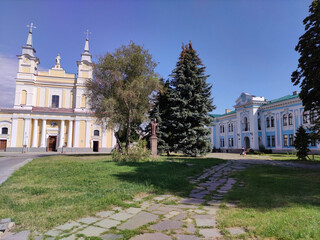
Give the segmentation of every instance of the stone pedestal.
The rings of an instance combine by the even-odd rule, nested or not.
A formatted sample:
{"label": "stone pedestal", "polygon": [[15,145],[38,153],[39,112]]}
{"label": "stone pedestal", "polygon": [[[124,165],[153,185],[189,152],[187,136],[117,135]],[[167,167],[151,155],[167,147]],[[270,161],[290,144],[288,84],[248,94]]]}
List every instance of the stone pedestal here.
{"label": "stone pedestal", "polygon": [[153,156],[157,156],[157,136],[151,136],[150,138],[151,154]]}

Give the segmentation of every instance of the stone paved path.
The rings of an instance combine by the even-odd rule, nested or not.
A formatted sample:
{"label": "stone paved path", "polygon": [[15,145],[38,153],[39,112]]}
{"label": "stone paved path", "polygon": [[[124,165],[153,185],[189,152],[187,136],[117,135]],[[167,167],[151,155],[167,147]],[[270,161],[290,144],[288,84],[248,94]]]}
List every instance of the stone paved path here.
{"label": "stone paved path", "polygon": [[[136,199],[131,204],[136,204],[140,207],[132,207],[125,209],[117,207],[110,211],[97,212],[96,216],[92,216],[69,222],[63,225],[54,228],[43,235],[37,236],[34,239],[38,240],[43,239],[60,239],[67,240],[84,239],[85,236],[99,237],[102,239],[123,239],[123,230],[139,230],[136,235],[130,239],[134,240],[191,240],[224,239],[224,236],[217,224],[216,215],[222,201],[225,195],[232,187],[236,181],[230,177],[230,173],[244,169],[249,166],[248,164],[232,161],[227,162],[213,167],[204,171],[202,175],[194,179],[188,179],[196,185],[188,198],[181,198],[170,195],[163,195],[155,197],[152,200]],[[245,233],[245,229],[239,228],[228,228],[229,234],[236,235]],[[231,207],[234,205],[226,203]]]}

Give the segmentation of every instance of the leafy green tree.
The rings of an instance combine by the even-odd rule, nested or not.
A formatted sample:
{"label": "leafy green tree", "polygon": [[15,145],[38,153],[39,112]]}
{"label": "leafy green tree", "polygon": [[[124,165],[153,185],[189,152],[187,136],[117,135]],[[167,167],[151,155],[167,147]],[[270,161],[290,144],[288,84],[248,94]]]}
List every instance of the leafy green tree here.
{"label": "leafy green tree", "polygon": [[174,132],[172,132],[173,151],[181,151],[185,154],[191,156],[201,155],[207,152],[210,145],[209,138],[210,130],[206,127],[212,125],[212,120],[209,114],[215,107],[213,105],[213,100],[211,97],[211,86],[206,81],[209,76],[205,74],[205,67],[190,42],[189,44],[182,46],[182,50],[178,61],[171,75],[172,78],[171,83],[172,90],[169,99],[171,111],[171,119],[170,123]]}
{"label": "leafy green tree", "polygon": [[305,110],[308,110],[312,112],[317,113],[316,121],[312,128],[314,137],[320,139],[320,0],[314,0],[311,4],[309,8],[309,15],[302,21],[305,26],[305,32],[299,39],[299,41],[295,49],[300,55],[298,66],[296,71],[293,72],[291,78],[293,84],[296,85],[300,84],[301,90],[299,96],[302,100]]}
{"label": "leafy green tree", "polygon": [[[171,90],[170,83],[169,85],[169,80],[165,81],[162,78],[161,81],[163,87],[162,90],[158,92],[154,99],[153,107],[150,111],[149,116],[150,121],[156,119],[158,124],[157,129],[157,141],[158,151],[160,154],[166,152],[168,156],[172,145],[171,140],[172,131],[170,121],[170,107],[169,101]],[[151,128],[148,124],[147,130],[148,134],[146,139],[149,139],[151,135]]]}
{"label": "leafy green tree", "polygon": [[123,45],[112,53],[108,53],[104,56],[99,58],[98,62],[94,66],[93,79],[86,83],[88,97],[91,108],[99,119],[107,120],[108,126],[113,127],[120,124],[120,129],[125,129],[126,145],[126,151],[129,148],[132,128],[132,124],[137,124],[143,122],[147,117],[148,112],[150,108],[150,97],[154,91],[158,90],[160,85],[157,74],[154,71],[156,64],[149,52],[142,47],[132,42],[127,46]]}
{"label": "leafy green tree", "polygon": [[297,151],[297,156],[299,160],[306,160],[308,156],[309,149],[310,137],[302,125],[297,130],[295,137],[294,144],[294,145],[298,152]]}

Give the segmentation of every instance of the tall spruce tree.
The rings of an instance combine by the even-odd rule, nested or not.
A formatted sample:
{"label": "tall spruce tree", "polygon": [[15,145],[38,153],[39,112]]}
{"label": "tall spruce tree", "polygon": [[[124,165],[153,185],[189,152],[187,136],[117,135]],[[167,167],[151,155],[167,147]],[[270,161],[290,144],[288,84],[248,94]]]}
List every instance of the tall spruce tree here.
{"label": "tall spruce tree", "polygon": [[[170,114],[169,101],[171,92],[171,88],[168,80],[164,81],[164,79],[160,79],[161,84],[163,87],[161,91],[159,91],[155,97],[153,106],[149,113],[149,118],[152,122],[155,118],[158,124],[157,133],[157,141],[158,153],[161,154],[165,152],[169,155],[171,148],[171,133]],[[151,128],[148,124],[147,130],[148,134],[147,138],[149,139],[151,135]]]}
{"label": "tall spruce tree", "polygon": [[173,131],[171,137],[174,151],[180,151],[187,155],[191,156],[204,155],[208,150],[210,145],[209,138],[210,131],[208,127],[213,123],[209,114],[215,107],[213,105],[213,100],[211,97],[211,85],[206,82],[206,81],[209,76],[205,74],[205,67],[190,42],[189,44],[182,46],[182,50],[178,61],[171,75],[172,78],[171,83],[172,88],[169,101],[171,114],[170,121]]}
{"label": "tall spruce tree", "polygon": [[294,145],[297,150],[298,150],[297,155],[298,159],[301,160],[306,160],[308,156],[308,152],[310,151],[308,147],[310,142],[308,133],[306,131],[303,126],[300,126],[297,130],[295,137]]}
{"label": "tall spruce tree", "polygon": [[305,32],[299,39],[299,41],[295,49],[300,55],[298,66],[296,71],[293,72],[291,80],[294,85],[300,85],[301,89],[299,96],[302,100],[305,110],[312,112],[317,114],[316,120],[312,128],[313,132],[312,136],[320,141],[320,0],[314,0],[311,4],[309,8],[309,15],[302,21],[305,26]]}

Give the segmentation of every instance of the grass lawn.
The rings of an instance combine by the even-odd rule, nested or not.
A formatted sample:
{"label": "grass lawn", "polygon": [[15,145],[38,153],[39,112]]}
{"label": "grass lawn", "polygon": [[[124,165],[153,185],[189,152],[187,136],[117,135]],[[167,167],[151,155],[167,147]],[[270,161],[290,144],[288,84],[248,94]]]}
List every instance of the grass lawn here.
{"label": "grass lawn", "polygon": [[293,154],[288,154],[282,153],[284,154],[267,154],[263,155],[266,156],[272,159],[273,160],[278,160],[293,161],[302,162],[300,163],[314,164],[312,163],[319,164],[320,162],[320,155],[314,155],[314,160],[312,155],[309,155],[310,160],[306,161],[301,161],[297,160],[297,156]]}
{"label": "grass lawn", "polygon": [[249,232],[250,237],[273,239],[320,239],[320,171],[303,169],[298,169],[269,166],[261,166],[252,168],[234,174],[239,183],[244,183],[243,187],[236,185],[227,195],[227,200],[238,203],[239,208],[223,208],[219,213],[218,221],[221,227],[241,226],[246,228]]}
{"label": "grass lawn", "polygon": [[[199,158],[195,159],[178,157],[170,158],[161,158],[156,162],[128,163],[116,163],[111,161],[111,156],[53,156],[36,159],[26,165],[14,173],[0,188],[0,219],[10,217],[17,224],[19,229],[35,230],[43,232],[70,220],[76,220],[85,216],[92,215],[98,211],[110,209],[114,206],[130,206],[123,201],[130,200],[139,193],[153,193],[157,194],[168,193],[184,196],[194,187],[188,182],[187,177],[199,174],[206,168],[222,162],[222,160],[205,158]],[[188,167],[184,162],[194,163],[193,167]]]}

